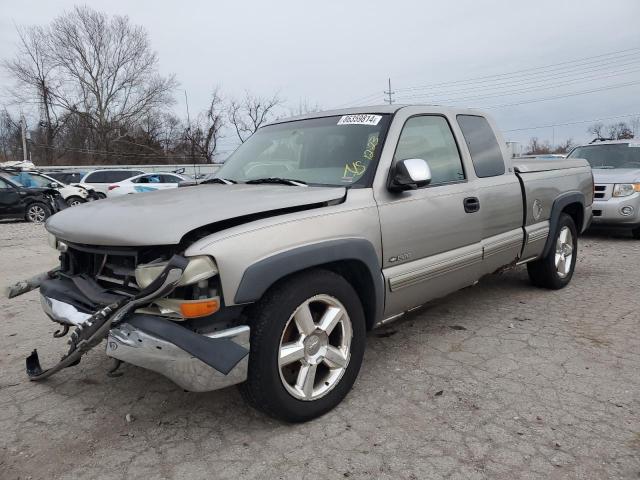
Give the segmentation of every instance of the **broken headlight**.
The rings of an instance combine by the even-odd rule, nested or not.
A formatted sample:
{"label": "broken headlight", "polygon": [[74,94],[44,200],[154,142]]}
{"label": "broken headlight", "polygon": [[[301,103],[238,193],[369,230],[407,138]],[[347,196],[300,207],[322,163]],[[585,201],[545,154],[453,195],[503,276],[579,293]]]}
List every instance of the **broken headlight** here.
{"label": "broken headlight", "polygon": [[[218,274],[217,266],[211,257],[205,256],[196,256],[191,258],[176,289],[170,297],[155,299],[152,303],[156,305],[159,314],[175,318],[176,316],[184,319],[201,317],[210,315],[218,311],[220,307],[220,299],[214,286],[210,284],[210,279]],[[135,271],[136,282],[140,288],[144,288],[154,281],[163,270],[167,263],[166,261],[138,265]]]}
{"label": "broken headlight", "polygon": [[[183,274],[178,286],[190,285],[215,276],[218,272],[217,266],[211,257],[202,255],[189,258],[189,262]],[[136,282],[141,289],[145,288],[155,280],[167,265],[167,261],[150,263],[138,265],[135,271]]]}

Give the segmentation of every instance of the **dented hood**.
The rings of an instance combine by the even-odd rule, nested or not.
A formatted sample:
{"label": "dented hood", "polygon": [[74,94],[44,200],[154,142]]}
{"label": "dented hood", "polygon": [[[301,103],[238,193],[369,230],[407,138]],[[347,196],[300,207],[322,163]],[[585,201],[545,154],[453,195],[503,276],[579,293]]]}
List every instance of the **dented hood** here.
{"label": "dented hood", "polygon": [[199,186],[181,188],[117,197],[84,204],[67,209],[50,217],[46,224],[46,229],[58,238],[74,243],[93,245],[126,246],[163,245],[177,244],[185,234],[202,226],[249,215],[296,207],[310,206],[341,199],[345,194],[345,187],[304,187],[280,185],[232,185],[208,184]]}

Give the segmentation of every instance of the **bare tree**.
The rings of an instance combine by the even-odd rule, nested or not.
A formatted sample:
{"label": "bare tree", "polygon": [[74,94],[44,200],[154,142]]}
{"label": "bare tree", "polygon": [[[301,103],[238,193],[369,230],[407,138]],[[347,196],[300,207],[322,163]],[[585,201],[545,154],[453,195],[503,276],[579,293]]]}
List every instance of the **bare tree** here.
{"label": "bare tree", "polygon": [[573,139],[570,138],[559,144],[554,148],[552,153],[557,154],[565,154],[569,152],[574,146],[574,144]]}
{"label": "bare tree", "polygon": [[269,98],[263,98],[247,92],[241,101],[232,100],[227,109],[229,121],[236,133],[239,140],[243,143],[263,125],[269,121],[274,115],[274,109],[282,105],[283,101],[277,93]]}
{"label": "bare tree", "polygon": [[291,116],[303,115],[307,114],[321,111],[321,108],[318,103],[311,104],[308,99],[301,99],[296,107],[288,109]]}
{"label": "bare tree", "polygon": [[209,163],[213,162],[219,141],[222,137],[221,132],[224,125],[224,106],[219,87],[215,87],[207,110],[200,114],[196,120],[188,125],[185,131],[185,139],[190,143],[192,150],[202,157],[206,158]]}
{"label": "bare tree", "polygon": [[640,117],[634,117],[630,122],[631,127],[634,137],[634,138],[640,136]]}
{"label": "bare tree", "polygon": [[17,28],[18,38],[18,50],[14,58],[3,62],[4,67],[15,82],[15,86],[11,91],[16,100],[22,103],[35,103],[38,107],[40,118],[39,125],[43,144],[44,142],[43,155],[47,164],[51,153],[50,149],[67,116],[61,111],[57,104],[56,99],[60,94],[62,82],[54,61],[50,54],[52,49],[49,32],[46,28],[35,26],[29,27]]}
{"label": "bare tree", "polygon": [[536,137],[532,137],[527,148],[526,155],[534,155],[547,154],[551,153],[551,147],[549,142],[542,142]]}
{"label": "bare tree", "polygon": [[619,122],[614,124],[609,125],[608,132],[609,138],[614,139],[630,139],[634,137],[633,132],[625,122]]}
{"label": "bare tree", "polygon": [[143,27],[132,25],[126,16],[109,17],[105,14],[85,6],[78,7],[54,20],[51,26],[51,52],[56,66],[65,82],[55,101],[73,114],[82,116],[95,132],[97,148],[108,150],[112,140],[118,137],[119,129],[140,119],[154,110],[162,108],[172,103],[171,91],[178,85],[173,76],[163,77],[157,72],[158,59],[150,46],[147,33]]}
{"label": "bare tree", "polygon": [[592,125],[587,129],[587,133],[594,135],[597,139],[601,139],[605,138],[604,135],[604,131],[605,127],[604,124],[599,122]]}
{"label": "bare tree", "polygon": [[22,159],[20,132],[20,127],[17,121],[15,121],[4,107],[0,112],[0,162],[14,160],[18,160]]}

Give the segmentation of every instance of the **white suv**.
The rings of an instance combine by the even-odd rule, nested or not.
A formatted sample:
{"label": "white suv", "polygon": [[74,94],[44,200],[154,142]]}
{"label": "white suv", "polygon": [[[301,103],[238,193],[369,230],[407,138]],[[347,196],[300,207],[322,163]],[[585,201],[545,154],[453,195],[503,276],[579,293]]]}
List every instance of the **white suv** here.
{"label": "white suv", "polygon": [[82,186],[94,189],[99,197],[106,198],[109,186],[135,176],[146,173],[141,170],[117,169],[106,169],[104,170],[94,170],[86,173],[79,183]]}

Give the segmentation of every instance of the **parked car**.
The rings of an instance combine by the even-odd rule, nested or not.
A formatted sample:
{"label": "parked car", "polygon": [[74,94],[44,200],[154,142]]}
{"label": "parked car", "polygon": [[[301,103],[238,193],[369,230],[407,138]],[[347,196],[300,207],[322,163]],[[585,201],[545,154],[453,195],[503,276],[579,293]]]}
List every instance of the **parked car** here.
{"label": "parked car", "polygon": [[47,171],[47,175],[63,183],[68,184],[78,184],[87,173],[83,171],[78,171],[64,170],[62,171]]}
{"label": "parked car", "polygon": [[109,186],[107,196],[111,197],[144,192],[148,192],[173,188],[177,188],[180,182],[184,182],[190,180],[187,176],[174,173],[156,172],[158,173],[148,173],[139,175],[113,184]]}
{"label": "parked car", "polygon": [[138,175],[145,173],[141,170],[119,169],[106,169],[104,170],[94,170],[85,174],[78,183],[82,186],[94,189],[96,192],[99,198],[106,198],[109,186],[113,184]]}
{"label": "parked car", "polygon": [[593,192],[591,169],[584,159],[548,161],[507,159],[505,143],[489,118],[474,110],[394,105],[322,112],[281,120],[261,128],[230,157],[208,184],[80,206],[55,215],[46,224],[51,244],[61,252],[60,272],[48,273],[39,285],[43,306],[50,319],[74,329],[68,354],[50,370],[42,370],[36,351],[26,361],[31,380],[39,380],[78,362],[83,353],[106,337],[107,356],[161,373],[188,391],[208,391],[239,383],[245,398],[259,410],[288,421],[305,421],[325,413],[339,403],[351,389],[363,360],[366,332],[426,302],[475,283],[482,276],[510,266],[526,264],[533,285],[558,290],[571,282],[578,252],[578,236],[590,223]]}
{"label": "parked car", "polygon": [[92,196],[88,189],[80,186],[76,186],[68,185],[50,176],[38,171],[17,169],[0,169],[0,172],[4,172],[15,183],[27,188],[52,188],[58,190],[66,203],[70,206],[75,206],[90,200],[92,200]]}
{"label": "parked car", "polygon": [[601,228],[624,228],[630,230],[634,238],[640,239],[640,140],[611,140],[609,141],[599,141],[577,147],[569,154],[569,158],[584,158],[589,162],[593,170],[595,186],[593,210],[593,226]]}
{"label": "parked car", "polygon": [[0,218],[5,219],[24,219],[27,221],[35,223],[41,223],[62,207],[61,203],[60,194],[56,189],[43,187],[25,187],[11,180],[10,176],[6,173],[0,171]]}

